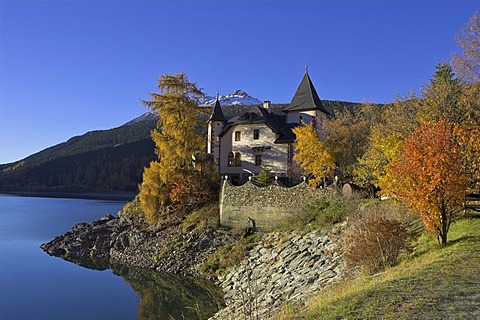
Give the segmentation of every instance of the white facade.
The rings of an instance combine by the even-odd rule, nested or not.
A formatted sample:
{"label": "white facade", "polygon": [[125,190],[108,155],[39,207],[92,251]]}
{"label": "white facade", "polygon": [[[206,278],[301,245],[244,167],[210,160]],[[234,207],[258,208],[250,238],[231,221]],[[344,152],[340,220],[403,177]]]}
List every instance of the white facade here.
{"label": "white facade", "polygon": [[261,123],[259,124],[241,124],[231,127],[221,138],[221,144],[220,148],[221,152],[220,165],[219,171],[222,175],[226,174],[236,176],[241,174],[246,175],[259,174],[262,164],[267,165],[274,174],[286,175],[288,170],[288,144],[276,144],[275,140],[279,137],[267,124]]}

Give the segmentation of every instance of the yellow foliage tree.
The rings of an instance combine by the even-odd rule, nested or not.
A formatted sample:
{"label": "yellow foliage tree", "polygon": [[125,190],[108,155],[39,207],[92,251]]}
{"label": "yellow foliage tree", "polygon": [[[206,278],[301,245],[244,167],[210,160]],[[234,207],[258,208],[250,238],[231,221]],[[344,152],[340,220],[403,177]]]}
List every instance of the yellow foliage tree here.
{"label": "yellow foliage tree", "polygon": [[169,186],[161,181],[160,174],[161,170],[159,161],[152,161],[149,167],[144,169],[143,176],[143,181],[140,187],[140,191],[138,196],[140,201],[140,204],[146,220],[149,224],[153,224],[159,221],[161,218],[162,213],[169,202]]}
{"label": "yellow foliage tree", "polygon": [[300,126],[292,130],[296,136],[295,148],[296,152],[294,159],[306,173],[313,174],[313,178],[309,180],[310,185],[314,187],[321,183],[324,178],[328,177],[332,177],[335,167],[335,160],[333,156],[326,147],[324,142],[320,140],[312,124]]}
{"label": "yellow foliage tree", "polygon": [[[189,81],[184,72],[172,75],[161,75],[158,86],[160,93],[150,93],[151,100],[142,102],[160,117],[156,128],[152,133],[152,137],[155,143],[158,160],[151,163],[149,168],[145,169],[139,195],[141,206],[149,223],[157,222],[162,219],[162,212],[165,213],[166,205],[183,206],[186,202],[189,208],[208,198],[206,194],[213,195],[211,191],[213,186],[211,182],[215,179],[212,166],[207,161],[193,164],[193,159],[207,159],[204,152],[205,140],[202,130],[204,123],[200,117],[207,110],[199,107],[199,99],[204,95],[196,84]],[[193,192],[185,192],[189,187],[189,183],[195,182],[195,187],[200,184],[203,188],[192,187]]]}
{"label": "yellow foliage tree", "polygon": [[172,75],[162,75],[158,86],[160,93],[150,93],[151,101],[143,101],[144,104],[160,116],[157,124],[157,128],[152,132],[152,137],[155,143],[156,151],[160,164],[158,171],[159,177],[162,182],[167,184],[175,179],[185,171],[192,171],[192,155],[200,154],[205,147],[205,141],[204,136],[199,128],[204,125],[199,116],[206,112],[205,108],[199,108],[199,100],[203,95],[195,83],[190,83],[184,72]]}
{"label": "yellow foliage tree", "polygon": [[418,116],[418,111],[420,107],[420,100],[413,94],[406,97],[396,99],[394,103],[383,107],[377,121],[372,123],[365,153],[362,157],[358,159],[359,164],[355,169],[353,174],[355,183],[360,186],[371,189],[373,192],[372,186],[379,187],[383,186],[385,174],[385,168],[394,158],[401,147],[405,138],[419,125]]}
{"label": "yellow foliage tree", "polygon": [[346,176],[350,175],[353,167],[357,163],[358,159],[364,154],[371,128],[373,124],[380,120],[377,118],[380,116],[381,106],[368,103],[364,103],[352,110],[347,108],[341,111],[335,111],[335,116],[325,121],[321,127],[325,136],[325,144],[335,158],[339,170]]}

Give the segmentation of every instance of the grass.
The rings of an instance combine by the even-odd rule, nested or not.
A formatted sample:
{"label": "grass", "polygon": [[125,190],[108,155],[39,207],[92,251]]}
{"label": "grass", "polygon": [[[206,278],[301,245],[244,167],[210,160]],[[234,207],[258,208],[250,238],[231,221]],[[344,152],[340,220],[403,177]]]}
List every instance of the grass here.
{"label": "grass", "polygon": [[480,217],[473,217],[460,220],[452,224],[449,234],[448,247],[441,249],[434,239],[426,235],[420,236],[416,249],[410,257],[406,257],[400,264],[374,276],[360,276],[353,280],[349,279],[322,292],[310,302],[308,309],[301,312],[287,307],[279,318],[284,319],[421,319],[480,319]]}

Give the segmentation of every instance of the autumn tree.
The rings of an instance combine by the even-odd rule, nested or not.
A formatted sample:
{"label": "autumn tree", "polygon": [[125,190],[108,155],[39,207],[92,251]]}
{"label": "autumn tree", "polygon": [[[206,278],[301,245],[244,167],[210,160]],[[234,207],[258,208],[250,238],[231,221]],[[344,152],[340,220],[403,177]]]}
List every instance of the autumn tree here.
{"label": "autumn tree", "polygon": [[418,111],[420,107],[420,101],[413,93],[405,97],[399,97],[391,104],[382,106],[379,114],[374,122],[371,122],[370,133],[366,141],[365,152],[358,160],[358,164],[355,168],[353,174],[354,182],[358,185],[369,189],[372,193],[375,187],[382,187],[384,184],[385,172],[385,168],[395,157],[398,151],[401,147],[405,138],[418,127],[419,123],[418,118]]}
{"label": "autumn tree", "polygon": [[159,161],[152,161],[149,167],[145,168],[143,175],[143,183],[139,186],[140,190],[138,197],[139,197],[141,208],[147,222],[153,224],[161,220],[161,216],[165,214],[167,205],[170,203],[169,194],[170,190],[169,185],[163,182],[160,177],[161,169]]}
{"label": "autumn tree", "polygon": [[[162,75],[158,84],[159,93],[150,93],[151,101],[142,101],[148,108],[160,116],[156,128],[152,133],[152,137],[155,143],[155,151],[159,160],[151,163],[150,167],[145,169],[139,195],[141,205],[146,215],[154,220],[158,220],[159,210],[169,204],[182,204],[192,202],[185,197],[192,197],[192,199],[205,199],[204,192],[209,190],[208,185],[213,176],[211,166],[198,164],[193,165],[193,159],[206,159],[203,149],[205,145],[204,136],[201,129],[203,123],[199,116],[206,111],[198,106],[199,100],[203,94],[196,84],[189,81],[184,72],[172,75]],[[189,190],[185,184],[191,182],[191,190]],[[197,196],[190,193],[194,191],[198,191]]]}
{"label": "autumn tree", "polygon": [[324,142],[320,140],[312,124],[308,124],[294,128],[293,131],[296,136],[295,149],[297,153],[294,155],[294,159],[307,174],[313,174],[313,178],[309,182],[311,186],[315,186],[321,183],[326,177],[332,177],[335,166],[335,160],[333,156],[326,147]]}
{"label": "autumn tree", "polygon": [[455,38],[463,53],[459,54],[453,54],[452,59],[452,66],[456,73],[464,84],[463,89],[462,103],[465,107],[467,124],[471,127],[480,127],[480,39],[480,18],[477,11],[461,31],[460,35]]}
{"label": "autumn tree", "polygon": [[350,175],[353,167],[357,162],[359,158],[364,154],[372,124],[375,123],[380,115],[381,105],[377,105],[368,103],[364,103],[354,109],[350,109],[338,110],[334,112],[334,117],[325,121],[322,126],[322,130],[325,136],[325,142],[326,146],[330,151],[336,160],[336,165],[344,175]]}
{"label": "autumn tree", "polygon": [[452,60],[453,67],[463,80],[468,83],[480,83],[480,18],[477,11],[474,15],[464,27],[461,31],[460,35],[455,38],[462,51],[462,54],[453,54]]}
{"label": "autumn tree", "polygon": [[[407,137],[399,154],[386,168],[387,176],[386,192],[405,201],[411,208],[418,212],[427,231],[436,237],[441,246],[445,246],[450,225],[457,211],[461,208],[465,193],[468,190],[472,174],[478,177],[478,172],[473,172],[466,161],[466,149],[462,143],[471,134],[457,124],[444,119],[437,122],[426,122]],[[469,147],[477,148],[479,146],[471,145]]]}

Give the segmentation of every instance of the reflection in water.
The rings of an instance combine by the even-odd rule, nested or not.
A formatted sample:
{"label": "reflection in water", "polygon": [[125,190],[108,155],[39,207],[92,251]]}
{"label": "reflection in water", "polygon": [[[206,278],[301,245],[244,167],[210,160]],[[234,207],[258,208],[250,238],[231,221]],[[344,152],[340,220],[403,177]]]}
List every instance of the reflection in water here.
{"label": "reflection in water", "polygon": [[154,271],[122,266],[113,266],[114,273],[118,274],[138,292],[141,300],[137,315],[137,319],[168,319],[172,317],[175,319],[206,319],[211,316],[223,306],[223,299],[221,290],[217,287],[208,282],[199,279],[169,274],[161,273]]}
{"label": "reflection in water", "polygon": [[220,309],[224,307],[223,295],[220,288],[209,282],[200,279],[178,275],[157,272],[157,271],[138,268],[117,264],[110,265],[108,261],[93,259],[87,259],[89,260],[71,261],[77,264],[90,269],[103,270],[111,268],[114,274],[121,276],[140,296],[140,303],[137,314],[137,319],[143,320],[164,319],[190,319],[194,320],[207,319],[214,314]]}

